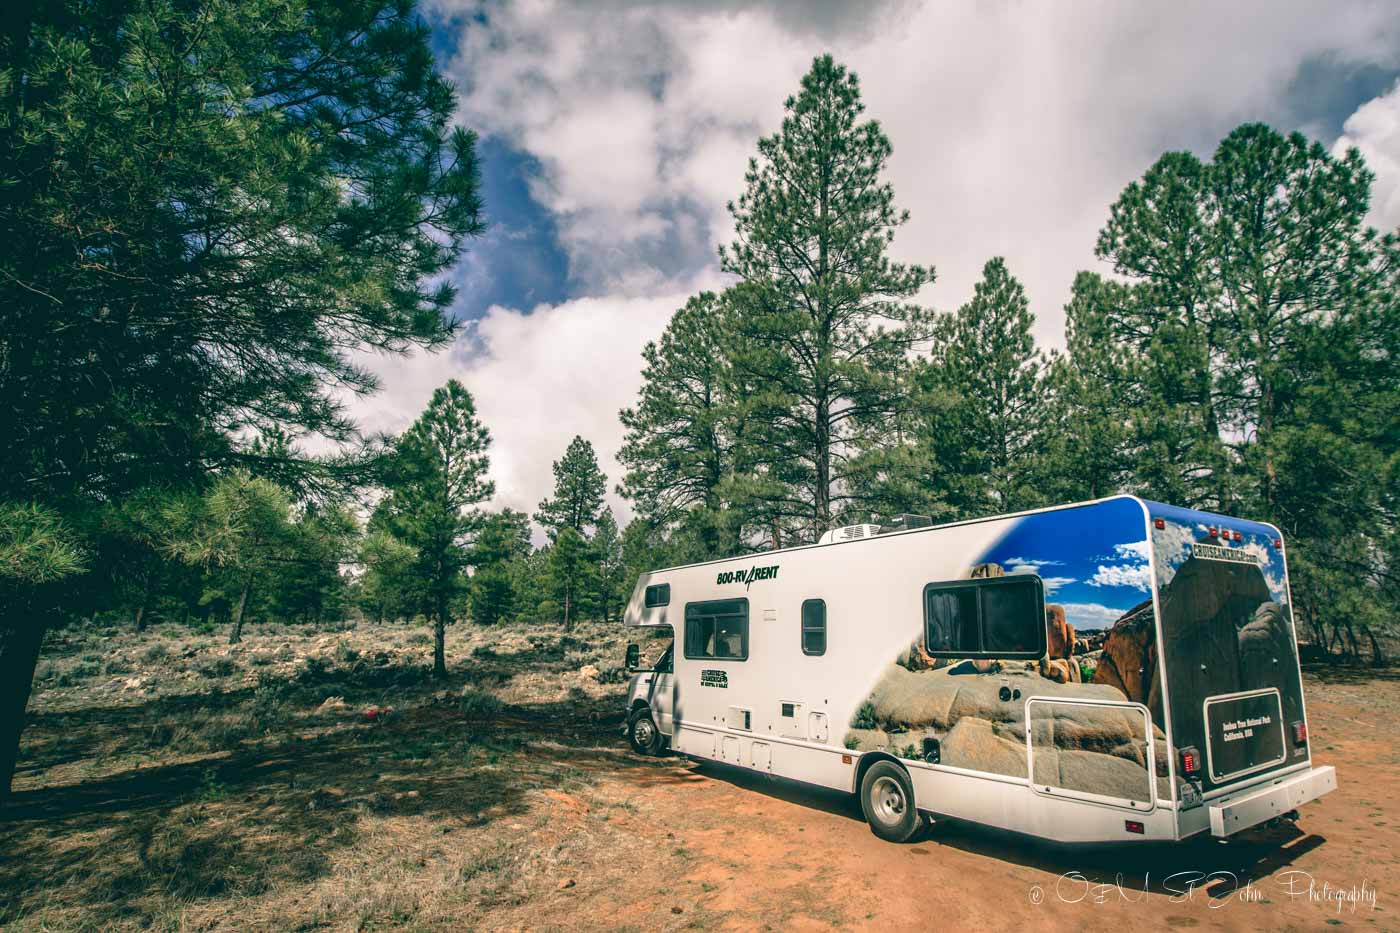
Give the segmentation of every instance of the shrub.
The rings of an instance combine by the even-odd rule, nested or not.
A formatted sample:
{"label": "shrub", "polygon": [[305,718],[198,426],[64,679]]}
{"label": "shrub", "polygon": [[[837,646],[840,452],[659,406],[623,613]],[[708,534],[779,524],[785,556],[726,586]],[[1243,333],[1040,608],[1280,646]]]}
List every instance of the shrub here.
{"label": "shrub", "polygon": [[152,664],[166,660],[169,656],[169,650],[167,646],[164,642],[155,642],[146,648],[141,654],[140,659],[143,663]]}
{"label": "shrub", "polygon": [[876,720],[873,702],[867,701],[858,708],[852,723],[853,728],[866,729],[874,729],[878,727],[878,721]]}
{"label": "shrub", "polygon": [[474,719],[482,719],[495,716],[503,711],[505,704],[493,694],[467,687],[463,691],[459,704],[461,711],[466,717]]}
{"label": "shrub", "polygon": [[214,679],[228,678],[238,671],[238,666],[231,658],[221,657],[203,663],[197,669],[201,675]]}

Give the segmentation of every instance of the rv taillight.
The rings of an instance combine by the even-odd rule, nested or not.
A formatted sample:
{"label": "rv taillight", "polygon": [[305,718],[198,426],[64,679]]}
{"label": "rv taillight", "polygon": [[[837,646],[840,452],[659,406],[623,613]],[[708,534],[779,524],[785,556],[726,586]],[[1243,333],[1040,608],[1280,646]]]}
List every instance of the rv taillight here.
{"label": "rv taillight", "polygon": [[1145,833],[1145,828],[1143,823],[1139,821],[1125,820],[1125,829],[1127,832],[1141,835]]}
{"label": "rv taillight", "polygon": [[1302,745],[1306,743],[1308,738],[1307,726],[1303,720],[1292,723],[1293,742],[1297,745]]}
{"label": "rv taillight", "polygon": [[1165,530],[1165,520],[1161,518],[1154,519],[1154,527],[1158,530]]}
{"label": "rv taillight", "polygon": [[1184,774],[1191,776],[1198,774],[1200,770],[1200,764],[1199,753],[1195,747],[1186,747],[1179,750],[1179,756],[1181,769]]}

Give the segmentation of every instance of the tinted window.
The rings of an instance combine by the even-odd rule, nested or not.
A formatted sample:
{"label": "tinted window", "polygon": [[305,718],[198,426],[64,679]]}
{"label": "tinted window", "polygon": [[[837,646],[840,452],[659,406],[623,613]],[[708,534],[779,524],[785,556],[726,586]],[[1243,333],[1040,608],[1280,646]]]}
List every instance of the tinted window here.
{"label": "tinted window", "polygon": [[744,660],[748,657],[748,599],[731,599],[686,604],[685,613],[685,657],[696,659]]}
{"label": "tinted window", "polygon": [[1038,587],[1031,585],[986,586],[981,589],[983,637],[983,650],[987,652],[1023,653],[1036,651],[1039,645],[1038,633],[1045,631],[1044,610],[1038,603]]}
{"label": "tinted window", "polygon": [[824,601],[819,599],[811,599],[803,602],[801,610],[801,641],[803,653],[807,655],[823,655],[826,648],[826,607]]}
{"label": "tinted window", "polygon": [[926,592],[926,614],[927,648],[930,653],[946,652],[953,653],[979,650],[976,589],[972,586],[931,589]]}
{"label": "tinted window", "polygon": [[645,608],[651,608],[669,605],[670,591],[669,583],[647,586],[644,601]]}
{"label": "tinted window", "polygon": [[1019,574],[1010,576],[934,584],[925,587],[925,626],[926,648],[931,655],[949,657],[1039,657],[1044,651],[1046,625],[1042,582],[1036,575]]}

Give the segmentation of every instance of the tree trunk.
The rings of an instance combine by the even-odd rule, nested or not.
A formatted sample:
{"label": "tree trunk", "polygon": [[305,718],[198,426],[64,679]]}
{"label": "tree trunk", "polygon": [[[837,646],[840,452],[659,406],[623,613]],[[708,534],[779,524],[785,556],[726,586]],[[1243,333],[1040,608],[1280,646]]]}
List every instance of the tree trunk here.
{"label": "tree trunk", "polygon": [[439,597],[434,615],[434,643],[433,678],[444,679],[447,675],[445,663],[445,631],[447,611],[446,600]]}
{"label": "tree trunk", "polygon": [[236,644],[240,643],[246,605],[251,587],[251,578],[243,585],[234,615],[232,628],[228,644]]}
{"label": "tree trunk", "polygon": [[564,631],[568,634],[572,629],[571,603],[572,587],[573,586],[566,584],[564,596]]}
{"label": "tree trunk", "polygon": [[19,743],[25,720],[25,712],[32,688],[33,678],[44,634],[49,624],[49,619],[41,613],[11,605],[0,609],[0,809],[8,802],[18,757]]}
{"label": "tree trunk", "polygon": [[132,615],[134,630],[139,633],[145,631],[145,607],[143,603],[134,607]]}

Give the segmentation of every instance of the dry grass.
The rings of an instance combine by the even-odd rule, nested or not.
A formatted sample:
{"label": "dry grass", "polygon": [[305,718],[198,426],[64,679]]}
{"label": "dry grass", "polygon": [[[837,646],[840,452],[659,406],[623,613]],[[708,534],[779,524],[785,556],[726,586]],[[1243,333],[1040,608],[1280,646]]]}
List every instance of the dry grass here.
{"label": "dry grass", "polygon": [[420,627],[367,625],[338,632],[254,630],[239,647],[170,626],[141,633],[65,632],[51,645],[38,682],[12,805],[0,821],[0,922],[21,929],[156,928],[455,928],[498,925],[504,914],[557,891],[561,876],[586,863],[605,876],[616,853],[627,848],[628,801],[596,787],[598,774],[657,766],[627,753],[619,738],[622,682],[618,667],[629,634],[618,625],[582,624],[572,636],[545,627],[454,628],[448,638],[451,677],[444,684],[429,677],[430,648]]}

